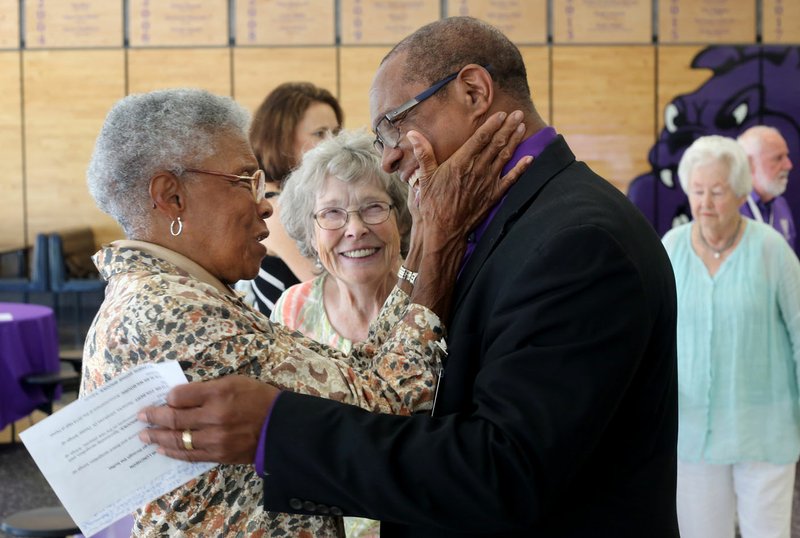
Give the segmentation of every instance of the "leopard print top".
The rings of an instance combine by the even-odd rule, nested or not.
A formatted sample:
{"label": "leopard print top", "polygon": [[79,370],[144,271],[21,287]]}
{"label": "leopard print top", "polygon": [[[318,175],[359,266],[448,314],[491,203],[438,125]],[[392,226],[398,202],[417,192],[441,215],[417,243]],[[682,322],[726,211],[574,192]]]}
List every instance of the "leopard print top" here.
{"label": "leopard print top", "polygon": [[[246,375],[263,380],[284,389],[333,399],[376,412],[405,414],[430,408],[441,351],[435,343],[445,335],[438,317],[426,308],[410,303],[407,294],[395,287],[370,332],[370,338],[346,355],[273,323],[256,310],[248,306],[218,281],[209,283],[185,270],[197,264],[172,263],[184,257],[170,251],[170,262],[152,253],[163,247],[148,249],[148,243],[125,241],[102,248],[93,259],[108,284],[106,296],[87,336],[81,393],[89,392],[131,367],[144,362],[178,360],[190,382],[232,374]],[[340,518],[293,515],[263,510],[263,484],[252,465],[220,465],[164,496],[138,509],[132,536],[226,536],[337,537],[342,535]]]}

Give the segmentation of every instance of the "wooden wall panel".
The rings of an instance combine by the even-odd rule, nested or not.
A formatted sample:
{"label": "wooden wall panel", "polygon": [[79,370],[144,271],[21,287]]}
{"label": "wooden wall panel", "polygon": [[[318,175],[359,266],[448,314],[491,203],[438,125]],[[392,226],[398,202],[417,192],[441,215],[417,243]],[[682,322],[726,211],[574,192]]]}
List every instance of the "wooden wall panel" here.
{"label": "wooden wall panel", "polygon": [[691,65],[693,58],[706,47],[694,46],[662,46],[657,48],[658,67],[657,108],[657,129],[659,133],[664,126],[665,117],[664,115],[667,104],[678,95],[693,91],[712,76],[711,70],[705,69],[692,69]]}
{"label": "wooden wall panel", "polygon": [[[327,89],[337,97],[337,52],[335,47],[301,47],[287,48],[235,48],[233,54],[233,97],[241,104],[253,112],[257,108],[269,92],[281,83],[293,81],[307,81]],[[346,115],[345,122],[349,119]]]}
{"label": "wooden wall panel", "polygon": [[24,220],[21,117],[20,53],[16,51],[0,52],[0,159],[3,169],[0,179],[0,228],[0,251],[26,244],[24,233]]}
{"label": "wooden wall panel", "polygon": [[649,44],[652,38],[653,5],[651,0],[606,0],[599,2],[593,0],[552,0],[553,42],[559,44],[571,43],[578,44],[619,44],[628,43]]}
{"label": "wooden wall panel", "polygon": [[661,0],[658,4],[659,43],[751,43],[755,41],[756,33],[756,0]]}
{"label": "wooden wall panel", "polygon": [[277,46],[296,45],[333,45],[335,41],[336,18],[334,0],[235,0],[236,45],[273,45]]}
{"label": "wooden wall panel", "polygon": [[522,46],[520,50],[526,66],[527,76],[528,82],[535,107],[546,123],[551,121],[550,71],[549,59],[550,53],[549,48],[545,46]]}
{"label": "wooden wall panel", "polygon": [[645,168],[647,153],[653,141],[655,96],[654,91],[654,52],[651,46],[632,47],[596,46],[553,46],[553,93],[552,102],[554,127],[566,138],[579,160],[583,160],[597,172],[624,192],[632,179]]}
{"label": "wooden wall panel", "polygon": [[795,44],[800,43],[800,3],[796,0],[764,0],[762,12],[763,42],[766,44]]}
{"label": "wooden wall panel", "polygon": [[18,0],[0,0],[0,48],[18,48],[20,43],[19,14],[19,4]]}
{"label": "wooden wall panel", "polygon": [[26,37],[26,47],[30,49],[37,48],[106,47],[121,47],[123,43],[123,2],[104,0],[85,0],[78,2],[66,2],[62,0],[54,0],[46,1],[40,0],[36,2],[28,1],[25,5]]}
{"label": "wooden wall panel", "polygon": [[341,43],[350,45],[354,44],[371,45],[393,45],[423,25],[439,19],[441,14],[440,0],[418,0],[411,2],[403,2],[380,0],[340,0],[340,25]]}
{"label": "wooden wall panel", "polygon": [[129,38],[131,46],[137,47],[144,46],[226,46],[229,42],[229,13],[227,0],[208,0],[189,2],[154,0],[129,0],[128,8],[129,20]]}
{"label": "wooden wall panel", "polygon": [[128,54],[128,93],[137,93],[172,87],[198,87],[222,95],[231,95],[230,68],[230,50],[226,48],[207,48],[201,49],[176,48],[172,49],[129,49]]}
{"label": "wooden wall panel", "polygon": [[27,170],[26,186],[28,199],[29,239],[39,232],[89,225],[94,228],[97,240],[101,242],[121,237],[122,232],[113,220],[98,210],[86,187],[85,172],[97,134],[110,107],[124,95],[124,51],[112,50],[26,51],[24,56],[25,143]]}
{"label": "wooden wall panel", "polygon": [[345,114],[345,121],[348,129],[357,129],[363,127],[369,129],[370,125],[369,96],[369,89],[380,62],[389,51],[391,47],[340,47],[340,68],[342,75],[340,83],[340,101]]}
{"label": "wooden wall panel", "polygon": [[518,44],[543,44],[547,42],[547,0],[505,0],[501,2],[494,0],[449,0],[446,4],[447,16],[470,16],[484,20],[501,30],[508,38]]}
{"label": "wooden wall panel", "polygon": [[[0,188],[0,246],[31,240],[34,233],[81,224],[93,225],[102,241],[122,235],[118,227],[96,209],[85,189],[84,172],[96,134],[110,105],[125,93],[180,86],[202,87],[219,94],[231,95],[252,111],[275,85],[288,80],[307,80],[333,91],[343,104],[347,128],[369,127],[368,90],[380,60],[397,40],[442,13],[481,15],[506,29],[519,44],[526,63],[534,102],[543,117],[568,137],[578,156],[623,190],[631,179],[649,168],[646,156],[664,123],[665,106],[677,95],[693,91],[711,75],[708,70],[690,68],[693,57],[710,43],[719,41],[755,43],[755,5],[760,5],[764,43],[796,44],[800,35],[800,3],[796,0],[661,0],[658,4],[660,45],[579,44],[574,38],[570,44],[538,45],[538,31],[571,9],[590,10],[595,26],[624,29],[631,13],[616,13],[618,6],[640,6],[650,0],[552,0],[549,21],[529,15],[548,3],[544,0],[421,0],[409,3],[374,0],[214,0],[186,3],[128,0],[130,48],[90,49],[36,50],[29,31],[27,50],[19,51],[20,6],[49,5],[52,0],[0,0],[0,158],[4,165]],[[111,0],[109,6],[94,0],[60,8],[78,9],[93,5],[117,12],[123,2]],[[328,20],[337,18],[340,45],[334,45]],[[228,47],[229,26],[236,26],[237,46]],[[278,24],[281,31],[264,34],[263,29]],[[25,147],[22,140],[22,117],[25,121]],[[650,22],[643,20],[638,29],[645,29]],[[25,79],[20,81],[20,60]],[[108,29],[118,35],[113,22]]]}

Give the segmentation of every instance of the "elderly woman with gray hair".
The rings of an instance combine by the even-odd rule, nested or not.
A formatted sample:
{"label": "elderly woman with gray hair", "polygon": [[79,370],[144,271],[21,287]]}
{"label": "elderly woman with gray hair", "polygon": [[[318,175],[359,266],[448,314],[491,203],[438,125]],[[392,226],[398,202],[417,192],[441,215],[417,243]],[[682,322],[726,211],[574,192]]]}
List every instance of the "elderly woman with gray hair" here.
{"label": "elderly woman with gray hair", "polygon": [[745,151],[734,140],[718,136],[699,137],[685,152],[677,169],[682,188],[687,193],[694,221],[669,231],[663,240],[675,272],[678,302],[678,350],[679,418],[677,511],[682,538],[734,537],[737,515],[742,538],[789,537],[795,464],[800,454],[800,396],[798,392],[798,366],[800,362],[800,264],[786,241],[770,226],[741,217],[738,210],[753,186]]}
{"label": "elderly woman with gray hair", "polygon": [[407,253],[411,219],[406,203],[408,188],[395,174],[388,174],[381,169],[380,156],[373,149],[373,137],[364,132],[341,131],[336,137],[327,139],[304,155],[301,166],[291,174],[280,196],[283,211],[281,217],[284,227],[303,255],[315,260],[325,271],[313,280],[292,286],[283,293],[272,312],[271,319],[345,352],[349,352],[353,343],[365,340],[371,323],[376,317],[393,286],[402,261],[401,254]]}
{"label": "elderly woman with gray hair", "polygon": [[[90,329],[85,347],[82,393],[89,392],[138,363],[178,359],[190,382],[235,374],[251,377],[285,389],[331,398],[377,412],[406,414],[430,407],[443,330],[438,315],[446,314],[449,292],[463,247],[444,249],[451,237],[465,237],[475,214],[484,214],[498,196],[479,197],[458,207],[421,196],[422,245],[413,246],[407,262],[409,271],[419,271],[415,287],[401,281],[389,296],[370,339],[345,354],[275,325],[241,301],[230,286],[237,281],[254,277],[266,250],[260,242],[268,233],[264,220],[272,210],[265,196],[265,179],[247,139],[248,113],[230,99],[199,90],[175,89],[128,96],[117,103],[108,115],[97,140],[87,174],[89,189],[99,207],[117,220],[128,238],[103,247],[93,259],[108,283],[106,297]],[[136,511],[135,536],[252,536],[341,536],[341,521],[336,517],[276,514],[263,510],[259,460],[253,465],[221,465]],[[471,188],[494,192],[504,161],[501,141],[507,138],[512,149],[519,141],[513,121],[496,119],[452,163],[461,167],[460,159],[478,158],[484,173],[465,179]],[[176,449],[190,451],[194,459],[203,460],[216,440],[211,426],[174,434],[164,432]],[[269,407],[256,399],[239,413],[264,423]],[[524,166],[498,180],[504,188],[512,183]],[[259,439],[261,431],[241,431],[244,440]],[[442,168],[425,167],[434,182]]]}

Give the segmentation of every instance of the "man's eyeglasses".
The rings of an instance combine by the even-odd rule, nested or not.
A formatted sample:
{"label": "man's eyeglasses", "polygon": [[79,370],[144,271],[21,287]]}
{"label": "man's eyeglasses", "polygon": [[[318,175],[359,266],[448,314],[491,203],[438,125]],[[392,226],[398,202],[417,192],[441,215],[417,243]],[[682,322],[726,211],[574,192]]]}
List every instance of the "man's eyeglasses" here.
{"label": "man's eyeglasses", "polygon": [[[375,130],[376,137],[372,144],[379,153],[383,153],[384,147],[395,148],[399,145],[401,135],[400,131],[395,122],[400,116],[405,114],[425,100],[432,96],[443,87],[457,77],[461,70],[451,74],[436,82],[431,86],[405,103],[385,114],[376,125]],[[490,65],[485,65],[484,68],[490,70]]]}
{"label": "man's eyeglasses", "polygon": [[229,174],[220,172],[189,168],[184,168],[185,172],[205,174],[221,177],[234,182],[244,182],[248,183],[256,203],[260,203],[265,198],[266,190],[266,179],[265,172],[260,169],[256,170],[252,176]]}
{"label": "man's eyeglasses", "polygon": [[345,226],[349,220],[350,213],[358,213],[361,220],[364,224],[373,225],[381,224],[389,218],[393,205],[385,202],[373,202],[362,206],[358,209],[349,211],[343,208],[324,208],[316,212],[313,217],[319,227],[326,230],[336,230]]}

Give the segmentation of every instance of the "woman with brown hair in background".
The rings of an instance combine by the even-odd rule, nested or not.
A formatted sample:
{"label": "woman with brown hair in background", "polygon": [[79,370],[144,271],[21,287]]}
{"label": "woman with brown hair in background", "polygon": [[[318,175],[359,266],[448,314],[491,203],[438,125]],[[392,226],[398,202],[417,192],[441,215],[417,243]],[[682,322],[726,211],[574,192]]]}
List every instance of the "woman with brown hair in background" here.
{"label": "woman with brown hair in background", "polygon": [[267,248],[267,255],[262,261],[258,276],[254,279],[240,284],[237,288],[247,294],[247,300],[268,317],[271,312],[275,302],[285,289],[302,281],[309,280],[317,275],[313,261],[301,255],[294,240],[287,235],[280,220],[280,205],[278,197],[284,181],[292,170],[300,163],[303,153],[314,147],[330,133],[336,134],[343,124],[343,112],[336,98],[327,90],[308,82],[289,82],[280,85],[268,95],[255,112],[249,135],[250,143],[261,168],[265,171],[268,183],[267,194],[274,211],[268,222],[270,236],[262,242]]}

